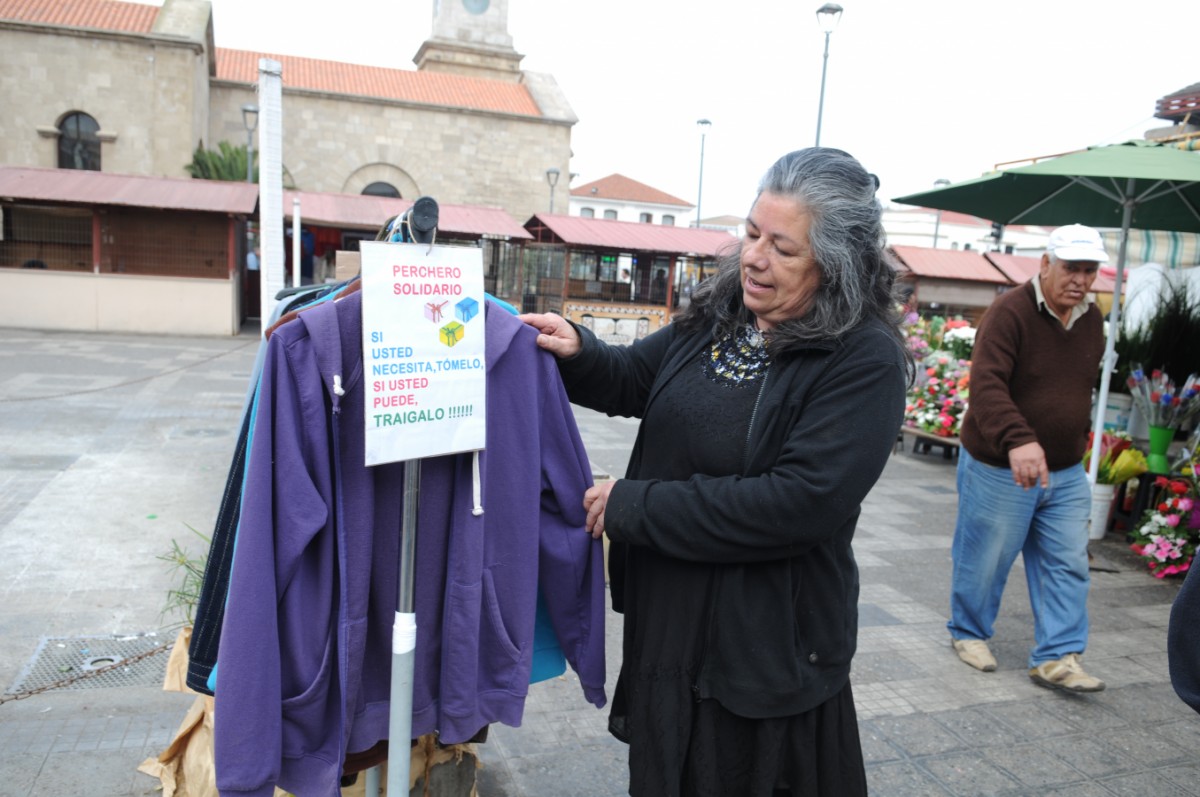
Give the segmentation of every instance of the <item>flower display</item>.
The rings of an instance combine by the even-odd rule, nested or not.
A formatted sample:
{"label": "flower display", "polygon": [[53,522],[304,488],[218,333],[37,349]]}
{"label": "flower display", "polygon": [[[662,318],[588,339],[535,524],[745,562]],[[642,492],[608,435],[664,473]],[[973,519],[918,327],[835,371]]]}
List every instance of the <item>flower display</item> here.
{"label": "flower display", "polygon": [[1195,514],[1200,494],[1194,469],[1189,464],[1180,477],[1157,477],[1154,482],[1157,492],[1155,503],[1145,513],[1141,522],[1132,532],[1130,548],[1144,559],[1154,576],[1161,578],[1171,575],[1186,573],[1190,568],[1200,537],[1199,523]]}
{"label": "flower display", "polygon": [[1149,425],[1177,429],[1185,422],[1200,413],[1200,378],[1195,374],[1190,374],[1181,388],[1163,371],[1158,369],[1148,372],[1136,362],[1126,382],[1134,403]]}
{"label": "flower display", "polygon": [[907,396],[904,424],[941,437],[957,437],[969,397],[970,354],[974,344],[975,331],[967,321],[959,319],[947,320],[939,316],[925,319],[910,313],[905,320],[904,330],[909,349],[918,363],[917,377]]}
{"label": "flower display", "polygon": [[[1139,450],[1132,447],[1132,438],[1125,432],[1107,432],[1102,433],[1097,476],[1097,484],[1119,485],[1132,478],[1146,472],[1148,468],[1145,455]],[[1082,462],[1084,469],[1089,471],[1094,439],[1094,432],[1089,432],[1089,438]]]}
{"label": "flower display", "polygon": [[969,362],[953,358],[945,353],[935,353],[926,358],[923,369],[918,369],[917,379],[907,398],[905,417],[906,425],[943,437],[957,437],[969,394]]}

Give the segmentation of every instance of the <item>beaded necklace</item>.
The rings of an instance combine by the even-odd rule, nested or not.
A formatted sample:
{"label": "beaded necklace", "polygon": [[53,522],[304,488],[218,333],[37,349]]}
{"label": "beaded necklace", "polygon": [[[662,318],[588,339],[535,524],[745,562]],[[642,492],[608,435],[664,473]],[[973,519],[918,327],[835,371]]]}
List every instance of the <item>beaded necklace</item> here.
{"label": "beaded necklace", "polygon": [[751,325],[744,325],[714,341],[705,360],[705,374],[712,381],[737,386],[755,381],[765,372],[771,362],[765,335]]}

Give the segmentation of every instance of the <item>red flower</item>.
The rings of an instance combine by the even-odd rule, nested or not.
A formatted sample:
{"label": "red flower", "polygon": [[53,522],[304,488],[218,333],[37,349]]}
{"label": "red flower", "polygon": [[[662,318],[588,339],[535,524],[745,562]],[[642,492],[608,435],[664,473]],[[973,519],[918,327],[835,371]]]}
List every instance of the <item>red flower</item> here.
{"label": "red flower", "polygon": [[1171,492],[1175,493],[1177,495],[1182,495],[1188,491],[1188,485],[1181,481],[1172,481],[1170,485]]}
{"label": "red flower", "polygon": [[1168,504],[1164,502],[1159,504],[1157,508],[1158,508],[1159,512],[1166,513],[1170,508]]}

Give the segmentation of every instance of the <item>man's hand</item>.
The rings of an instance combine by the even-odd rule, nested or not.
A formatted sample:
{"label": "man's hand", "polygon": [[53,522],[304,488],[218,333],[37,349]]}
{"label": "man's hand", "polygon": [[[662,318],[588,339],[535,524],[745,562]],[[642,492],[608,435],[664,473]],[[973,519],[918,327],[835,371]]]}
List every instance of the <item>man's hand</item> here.
{"label": "man's hand", "polygon": [[536,340],[538,346],[549,351],[558,358],[565,359],[578,354],[581,349],[581,342],[578,334],[572,325],[559,315],[551,313],[541,314],[530,313],[518,315],[518,319],[538,330],[539,334]]}
{"label": "man's hand", "polygon": [[1009,452],[1009,460],[1014,482],[1023,488],[1028,489],[1040,483],[1042,489],[1049,488],[1049,473],[1042,447],[1036,441],[1012,448]]}

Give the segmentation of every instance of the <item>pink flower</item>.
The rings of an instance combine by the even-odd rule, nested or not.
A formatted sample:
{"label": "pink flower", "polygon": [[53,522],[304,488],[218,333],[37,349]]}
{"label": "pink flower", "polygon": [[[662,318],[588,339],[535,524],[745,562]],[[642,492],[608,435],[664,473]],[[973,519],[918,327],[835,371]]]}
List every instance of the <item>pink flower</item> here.
{"label": "pink flower", "polygon": [[1181,511],[1186,512],[1192,510],[1194,505],[1193,500],[1190,498],[1185,497],[1178,499],[1178,507]]}
{"label": "pink flower", "polygon": [[1180,517],[1176,514],[1170,514],[1166,516],[1165,521],[1167,525],[1173,528],[1178,526],[1180,522]]}

